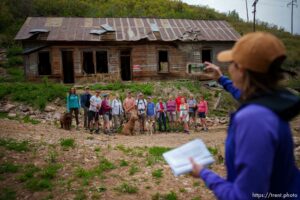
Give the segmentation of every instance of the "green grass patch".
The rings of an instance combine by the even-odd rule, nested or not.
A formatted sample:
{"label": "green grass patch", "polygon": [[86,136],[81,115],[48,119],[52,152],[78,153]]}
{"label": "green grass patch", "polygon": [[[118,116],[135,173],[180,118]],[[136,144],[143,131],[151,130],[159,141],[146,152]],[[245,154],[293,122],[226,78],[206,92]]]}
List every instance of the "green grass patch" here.
{"label": "green grass patch", "polygon": [[218,148],[214,147],[208,147],[209,152],[214,156],[216,156],[218,153]]}
{"label": "green grass patch", "polygon": [[27,115],[28,116],[23,117],[23,119],[22,119],[24,123],[30,123],[35,125],[40,123],[40,121],[33,119],[29,118],[31,117]]}
{"label": "green grass patch", "polygon": [[13,101],[22,102],[24,103],[40,109],[44,109],[47,104],[48,103],[56,99],[57,98],[64,99],[66,98],[66,94],[69,88],[61,84],[56,83],[52,83],[45,79],[43,83],[18,82],[8,83],[0,83],[0,101],[4,98],[8,98],[12,100]]}
{"label": "green grass patch", "polygon": [[96,152],[100,152],[101,150],[101,148],[99,147],[97,147],[93,150]]}
{"label": "green grass patch", "polygon": [[28,190],[32,191],[36,191],[51,190],[53,187],[53,180],[57,175],[58,170],[62,167],[60,164],[50,164],[41,169],[32,164],[29,164],[24,167],[23,175],[22,173],[18,178],[21,182],[25,182],[25,186]]}
{"label": "green grass patch", "polygon": [[138,192],[138,188],[136,186],[128,184],[129,183],[122,183],[122,184],[115,188],[115,190],[121,193],[133,194]]}
{"label": "green grass patch", "polygon": [[2,188],[0,191],[0,200],[15,200],[16,198],[16,191],[13,190],[13,189],[5,187],[6,188]]}
{"label": "green grass patch", "polygon": [[58,153],[56,151],[52,150],[48,152],[48,157],[47,155],[46,161],[49,163],[56,163],[57,161]]}
{"label": "green grass patch", "polygon": [[135,174],[141,170],[137,167],[138,166],[132,165],[129,170],[129,175],[131,176]]}
{"label": "green grass patch", "polygon": [[40,171],[40,168],[37,167],[33,164],[29,164],[25,166],[24,167],[23,172],[22,174],[18,176],[18,180],[22,182],[25,182],[34,177],[34,174]]}
{"label": "green grass patch", "polygon": [[190,200],[201,200],[201,198],[199,197],[195,197]]}
{"label": "green grass patch", "polygon": [[152,200],[177,200],[178,198],[176,193],[172,191],[166,194],[164,194],[156,193],[156,194],[152,196]]}
{"label": "green grass patch", "polygon": [[171,150],[171,148],[165,147],[151,147],[148,149],[148,153],[145,159],[146,160],[146,164],[147,166],[151,166],[155,164],[163,161],[163,159],[162,154],[170,150]]}
{"label": "green grass patch", "polygon": [[103,157],[101,158],[100,159],[98,169],[102,170],[103,171],[107,171],[113,169],[117,168],[116,167],[112,162],[108,161],[109,160]]}
{"label": "green grass patch", "polygon": [[29,151],[29,142],[27,141],[22,141],[20,142],[14,139],[8,139],[0,138],[0,146],[2,146],[9,150],[11,150],[19,152],[24,152]]}
{"label": "green grass patch", "polygon": [[5,162],[5,163],[0,164],[0,174],[11,173],[15,173],[19,170],[19,166],[9,162]]}
{"label": "green grass patch", "polygon": [[87,195],[85,193],[81,188],[80,190],[76,191],[76,194],[74,200],[83,200],[87,199]]}
{"label": "green grass patch", "polygon": [[200,186],[200,182],[199,181],[195,181],[193,184],[194,187],[199,187]]}
{"label": "green grass patch", "polygon": [[149,154],[157,157],[161,157],[162,159],[162,154],[170,150],[171,150],[171,148],[165,147],[150,147],[149,150]]}
{"label": "green grass patch", "polygon": [[96,84],[90,87],[93,90],[99,89],[100,90],[108,90],[119,91],[123,92],[126,90],[136,93],[141,92],[146,95],[152,95],[154,89],[153,84],[147,83],[130,83],[114,82],[116,83],[102,84]]}
{"label": "green grass patch", "polygon": [[56,175],[58,171],[62,166],[59,164],[49,164],[49,165],[42,169],[41,173],[40,174],[41,177],[45,179],[53,179]]}
{"label": "green grass patch", "polygon": [[38,191],[47,190],[45,189],[51,190],[53,186],[52,182],[50,181],[52,180],[46,179],[42,179],[35,177],[31,179],[30,178],[27,182],[26,180],[26,188],[30,190],[31,191]]}
{"label": "green grass patch", "polygon": [[81,167],[77,168],[75,171],[75,176],[82,179],[83,183],[83,185],[88,185],[90,180],[91,179],[96,176],[103,178],[104,178],[103,173],[104,172],[109,170],[114,169],[116,168],[114,164],[110,162],[105,158],[101,158],[99,162],[99,165],[91,169],[85,169]]}
{"label": "green grass patch", "polygon": [[75,172],[76,177],[85,179],[89,179],[95,176],[95,174],[93,170],[87,170],[81,167],[80,167],[76,169]]}
{"label": "green grass patch", "polygon": [[159,179],[157,178],[162,178],[163,176],[163,169],[156,169],[158,170],[154,170],[152,173],[152,175],[153,177]]}
{"label": "green grass patch", "polygon": [[63,138],[61,139],[60,140],[60,145],[65,149],[74,148],[75,146],[75,140],[72,138],[65,138],[67,139]]}
{"label": "green grass patch", "polygon": [[119,165],[120,167],[124,167],[129,165],[127,161],[125,160],[120,160],[120,164]]}

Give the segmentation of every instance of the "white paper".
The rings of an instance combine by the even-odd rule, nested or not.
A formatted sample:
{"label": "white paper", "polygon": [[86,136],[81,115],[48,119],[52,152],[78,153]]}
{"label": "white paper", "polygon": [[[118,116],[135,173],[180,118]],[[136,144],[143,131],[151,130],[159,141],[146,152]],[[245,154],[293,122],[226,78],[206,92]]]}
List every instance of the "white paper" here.
{"label": "white paper", "polygon": [[193,158],[196,163],[206,166],[213,163],[214,161],[213,157],[206,147],[202,140],[200,139],[196,139],[194,140],[189,142],[177,148],[167,152],[163,154],[163,156],[166,161],[170,166],[172,170],[174,175],[177,176],[188,173],[192,171],[192,165],[189,158]]}

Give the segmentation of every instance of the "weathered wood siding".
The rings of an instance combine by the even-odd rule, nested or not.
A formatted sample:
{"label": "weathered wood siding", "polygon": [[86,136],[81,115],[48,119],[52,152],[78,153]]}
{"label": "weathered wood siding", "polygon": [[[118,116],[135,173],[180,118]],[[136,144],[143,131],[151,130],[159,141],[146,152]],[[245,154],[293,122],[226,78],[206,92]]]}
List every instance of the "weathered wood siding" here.
{"label": "weathered wood siding", "polygon": [[[96,45],[96,43],[91,45],[85,45],[71,44],[65,45],[51,44],[51,46],[41,51],[50,51],[50,58],[52,74],[48,78],[54,78],[63,83],[63,71],[61,51],[64,50],[68,50],[73,51],[73,58],[75,81],[77,83],[85,82],[116,81],[121,80],[121,74],[120,51],[126,49],[131,49],[131,69],[133,65],[140,65],[141,71],[132,71],[132,80],[153,80],[179,78],[185,78],[187,70],[187,63],[198,63],[202,61],[201,54],[201,49],[211,49],[212,62],[222,66],[223,64],[216,61],[216,56],[220,51],[231,48],[233,44],[232,42],[227,42],[219,43],[215,42],[181,43],[150,43],[145,42],[143,43],[114,43],[102,45]],[[108,73],[98,74],[92,74],[84,75],[83,70],[83,61],[82,57],[83,51],[90,51],[94,52],[94,58],[96,51],[103,51],[107,51],[108,61]],[[43,78],[38,73],[38,52],[34,52],[24,56],[26,76],[29,80]],[[169,72],[163,73],[158,72],[158,59],[160,50],[168,51]]]}

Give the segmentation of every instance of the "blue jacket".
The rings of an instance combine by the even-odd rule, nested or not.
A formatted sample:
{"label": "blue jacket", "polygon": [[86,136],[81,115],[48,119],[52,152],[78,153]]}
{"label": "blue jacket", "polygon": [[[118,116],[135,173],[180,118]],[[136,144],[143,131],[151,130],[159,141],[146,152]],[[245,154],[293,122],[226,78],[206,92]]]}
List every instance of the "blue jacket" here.
{"label": "blue jacket", "polygon": [[79,110],[80,106],[80,102],[79,97],[78,95],[70,94],[72,95],[68,95],[67,98],[67,112],[70,112],[70,108],[78,108]]}
{"label": "blue jacket", "polygon": [[148,102],[147,107],[147,116],[155,116],[156,112],[155,111],[155,104],[152,102]]}
{"label": "blue jacket", "polygon": [[[296,166],[293,151],[293,143],[292,136],[288,121],[298,113],[300,109],[300,102],[299,98],[286,91],[280,91],[273,93],[260,95],[248,102],[244,102],[238,110],[232,114],[228,130],[228,133],[225,145],[225,156],[227,172],[227,179],[222,178],[213,172],[207,169],[203,169],[199,174],[218,199],[231,200],[237,199],[241,200],[246,199],[257,199],[261,198],[276,199],[300,199],[300,172]],[[229,79],[225,77],[221,77],[219,83],[223,85],[225,83],[224,88],[232,94],[235,98],[239,99],[241,93],[232,84]],[[275,195],[281,195],[281,198],[275,198]]]}

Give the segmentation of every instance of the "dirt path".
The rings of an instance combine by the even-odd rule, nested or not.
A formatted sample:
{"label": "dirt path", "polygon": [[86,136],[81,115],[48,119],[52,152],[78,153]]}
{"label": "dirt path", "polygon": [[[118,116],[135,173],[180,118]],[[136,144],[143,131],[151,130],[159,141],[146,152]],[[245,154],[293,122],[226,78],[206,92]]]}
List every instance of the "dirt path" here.
{"label": "dirt path", "polygon": [[70,131],[63,130],[56,127],[52,125],[47,125],[37,124],[39,125],[23,124],[15,121],[9,120],[0,120],[0,137],[4,137],[13,138],[19,140],[29,140],[39,142],[44,142],[50,144],[58,143],[61,138],[73,138],[77,140],[80,145],[86,144],[86,141],[90,141],[88,137],[93,137],[96,139],[92,142],[99,144],[109,144],[113,146],[122,144],[129,147],[144,146],[152,146],[175,147],[181,144],[183,144],[195,138],[200,138],[209,146],[216,146],[223,145],[226,134],[226,126],[221,126],[213,127],[207,132],[193,132],[189,135],[182,133],[167,133],[169,134],[162,133],[150,135],[122,136],[123,135],[107,136],[103,134],[98,135],[92,134],[94,135],[89,134],[88,132],[83,130],[77,131],[74,129]]}

